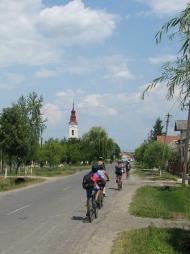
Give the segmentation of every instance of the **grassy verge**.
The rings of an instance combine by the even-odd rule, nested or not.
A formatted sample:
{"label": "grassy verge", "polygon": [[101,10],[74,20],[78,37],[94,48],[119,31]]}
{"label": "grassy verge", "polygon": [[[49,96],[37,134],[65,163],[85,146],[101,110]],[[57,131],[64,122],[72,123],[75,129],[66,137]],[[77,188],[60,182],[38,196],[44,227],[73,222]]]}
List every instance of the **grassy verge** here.
{"label": "grassy verge", "polygon": [[138,189],[131,202],[129,210],[130,214],[137,216],[144,217],[158,218],[171,219],[185,219],[190,218],[190,187],[157,187],[145,186]]}
{"label": "grassy verge", "polygon": [[0,192],[5,191],[11,190],[14,189],[19,188],[33,184],[39,183],[45,180],[41,179],[33,178],[15,177],[7,178],[5,179],[0,177]]}
{"label": "grassy verge", "polygon": [[[91,166],[81,166],[65,165],[62,167],[54,167],[50,168],[46,167],[36,167],[32,169],[32,175],[35,176],[48,177],[61,176],[73,174],[77,172],[79,172],[83,170],[86,170],[91,168]],[[24,176],[25,174],[25,169],[23,168],[21,168],[19,172],[19,175]],[[15,173],[15,171],[10,172],[12,173],[8,172],[8,176],[17,176]],[[3,176],[2,172],[1,175]],[[28,173],[30,176],[29,172]]]}
{"label": "grassy verge", "polygon": [[186,254],[190,253],[190,231],[179,229],[163,229],[157,228],[153,226],[149,226],[151,227],[130,231],[126,232],[122,232],[114,242],[111,254]]}
{"label": "grassy verge", "polygon": [[66,165],[63,167],[47,168],[34,168],[33,171],[33,175],[40,176],[45,176],[49,177],[58,176],[70,175],[75,173],[78,172],[89,169],[92,167],[90,166],[74,166]]}
{"label": "grassy verge", "polygon": [[177,180],[177,176],[170,173],[166,171],[162,171],[162,176],[160,176],[160,173],[158,169],[146,169],[142,167],[144,166],[137,164],[135,164],[134,167],[135,169],[133,173],[134,174],[144,178],[147,178],[151,180],[172,180],[176,181]]}

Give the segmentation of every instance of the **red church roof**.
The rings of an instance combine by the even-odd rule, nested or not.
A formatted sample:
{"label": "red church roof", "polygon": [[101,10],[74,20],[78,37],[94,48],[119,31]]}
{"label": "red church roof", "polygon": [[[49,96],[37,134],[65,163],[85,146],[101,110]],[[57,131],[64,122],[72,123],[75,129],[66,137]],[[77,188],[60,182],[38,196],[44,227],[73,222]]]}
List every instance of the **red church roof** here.
{"label": "red church roof", "polygon": [[71,113],[69,124],[72,124],[77,125],[78,124],[76,118],[76,112],[74,108],[74,104],[73,102],[73,107]]}

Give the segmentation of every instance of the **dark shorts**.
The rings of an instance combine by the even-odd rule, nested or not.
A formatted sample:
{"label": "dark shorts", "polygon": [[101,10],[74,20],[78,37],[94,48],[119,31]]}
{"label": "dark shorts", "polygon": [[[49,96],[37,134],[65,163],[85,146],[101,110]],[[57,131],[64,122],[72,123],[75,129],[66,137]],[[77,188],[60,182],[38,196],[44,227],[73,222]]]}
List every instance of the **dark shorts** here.
{"label": "dark shorts", "polygon": [[115,175],[118,176],[122,176],[123,173],[121,172],[115,172]]}
{"label": "dark shorts", "polygon": [[86,189],[86,194],[88,200],[93,194],[94,194],[98,191],[97,190],[93,188],[94,189]]}

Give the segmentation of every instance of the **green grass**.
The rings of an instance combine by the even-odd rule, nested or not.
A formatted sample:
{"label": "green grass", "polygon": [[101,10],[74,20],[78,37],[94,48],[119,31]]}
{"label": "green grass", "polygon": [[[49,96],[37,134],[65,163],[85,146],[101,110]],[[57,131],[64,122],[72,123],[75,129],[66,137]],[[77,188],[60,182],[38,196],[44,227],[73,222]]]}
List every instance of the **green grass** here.
{"label": "green grass", "polygon": [[92,167],[90,166],[74,166],[66,165],[63,167],[47,168],[39,168],[41,167],[35,168],[33,170],[33,175],[40,176],[45,176],[49,177],[58,176],[70,175],[80,171],[89,169]]}
{"label": "green grass", "polygon": [[111,254],[190,254],[190,231],[179,229],[163,229],[157,228],[153,226],[149,226],[148,228],[139,229],[120,233],[114,243]]}
{"label": "green grass", "polygon": [[135,169],[136,170],[132,173],[139,176],[143,178],[147,178],[151,180],[172,180],[176,181],[177,180],[177,176],[170,173],[166,171],[162,171],[162,176],[160,176],[160,174],[159,170],[147,169],[143,168],[143,166],[139,164],[136,163],[134,167]]}
{"label": "green grass", "polygon": [[190,219],[190,187],[157,187],[145,186],[138,189],[131,202],[129,210],[130,214],[141,217],[161,218],[168,219]]}
{"label": "green grass", "polygon": [[[83,170],[86,170],[91,168],[91,166],[83,166],[69,165],[65,165],[62,167],[51,167],[53,168],[45,167],[37,167],[33,168],[32,173],[33,176],[49,177],[60,176],[68,175],[73,174],[77,172],[79,172]],[[18,176],[15,174],[15,170],[12,170],[12,173],[8,172],[8,176]],[[20,175],[22,176],[26,175],[25,174],[24,168],[21,168],[20,171]],[[0,175],[2,176],[5,175],[1,173]]]}
{"label": "green grass", "polygon": [[6,191],[14,189],[19,188],[33,184],[39,183],[43,181],[42,179],[33,178],[17,177],[13,177],[4,179],[3,177],[0,177],[0,192],[5,191]]}

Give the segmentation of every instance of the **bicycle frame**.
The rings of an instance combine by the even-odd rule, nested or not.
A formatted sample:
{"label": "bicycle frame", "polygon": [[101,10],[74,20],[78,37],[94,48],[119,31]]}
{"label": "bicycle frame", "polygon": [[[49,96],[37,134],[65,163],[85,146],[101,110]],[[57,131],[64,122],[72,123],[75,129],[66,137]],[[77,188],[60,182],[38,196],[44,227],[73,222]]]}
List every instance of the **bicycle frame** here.
{"label": "bicycle frame", "polygon": [[98,211],[96,203],[96,191],[92,190],[92,194],[91,195],[89,199],[88,197],[87,204],[87,216],[90,223],[94,220],[93,219],[98,217]]}
{"label": "bicycle frame", "polygon": [[118,186],[118,190],[121,190],[122,188],[122,175],[116,175],[116,181]]}

